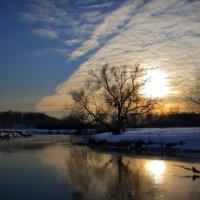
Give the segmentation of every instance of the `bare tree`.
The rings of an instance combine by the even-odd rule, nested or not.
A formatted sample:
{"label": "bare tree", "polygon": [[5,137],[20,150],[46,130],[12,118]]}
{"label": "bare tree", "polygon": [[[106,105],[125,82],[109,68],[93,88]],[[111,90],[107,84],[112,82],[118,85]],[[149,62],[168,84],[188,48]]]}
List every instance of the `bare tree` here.
{"label": "bare tree", "polygon": [[144,97],[142,90],[148,80],[144,79],[146,72],[141,66],[136,64],[135,66],[126,65],[118,66],[111,66],[105,63],[96,70],[89,70],[89,77],[85,84],[81,89],[77,90],[71,92],[71,96],[79,110],[83,110],[87,113],[89,118],[94,122],[100,123],[113,130],[115,134],[119,134],[123,129],[126,122],[132,117],[136,116],[140,116],[148,113],[153,110],[158,103],[158,99]]}
{"label": "bare tree", "polygon": [[194,79],[194,81],[186,93],[186,101],[187,99],[190,103],[192,108],[195,112],[200,112],[200,68],[199,66],[195,66],[197,67],[195,68],[193,73]]}

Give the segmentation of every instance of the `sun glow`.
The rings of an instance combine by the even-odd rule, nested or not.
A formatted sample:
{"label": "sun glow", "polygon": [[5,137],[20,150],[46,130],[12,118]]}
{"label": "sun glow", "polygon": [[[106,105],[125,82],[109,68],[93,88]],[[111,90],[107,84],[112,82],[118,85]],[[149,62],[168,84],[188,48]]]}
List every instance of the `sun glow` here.
{"label": "sun glow", "polygon": [[148,80],[142,92],[143,92],[144,95],[148,97],[158,98],[162,98],[167,96],[170,92],[170,87],[167,79],[167,75],[164,71],[158,70],[149,70],[148,69],[146,77],[144,78]]}
{"label": "sun glow", "polygon": [[150,175],[154,178],[155,182],[160,183],[162,181],[164,172],[165,172],[166,166],[164,162],[162,161],[156,160],[152,160],[154,161],[149,161],[146,166],[148,171]]}

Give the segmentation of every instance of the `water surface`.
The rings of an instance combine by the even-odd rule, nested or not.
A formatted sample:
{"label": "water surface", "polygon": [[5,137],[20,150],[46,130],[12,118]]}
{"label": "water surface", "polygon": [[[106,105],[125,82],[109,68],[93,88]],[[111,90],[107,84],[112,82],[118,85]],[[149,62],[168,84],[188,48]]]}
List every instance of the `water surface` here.
{"label": "water surface", "polygon": [[194,177],[192,172],[178,166],[184,166],[190,168],[193,166],[200,170],[199,154],[175,155],[170,156],[138,155],[116,152],[110,152],[99,150],[92,150],[82,146],[75,146],[70,144],[71,138],[68,136],[34,136],[34,138],[11,141],[0,142],[0,199],[5,200],[46,200],[69,200],[93,200],[125,200],[127,199],[144,200],[160,199],[173,200],[177,199],[186,200],[190,199],[195,200],[200,200],[200,179]]}

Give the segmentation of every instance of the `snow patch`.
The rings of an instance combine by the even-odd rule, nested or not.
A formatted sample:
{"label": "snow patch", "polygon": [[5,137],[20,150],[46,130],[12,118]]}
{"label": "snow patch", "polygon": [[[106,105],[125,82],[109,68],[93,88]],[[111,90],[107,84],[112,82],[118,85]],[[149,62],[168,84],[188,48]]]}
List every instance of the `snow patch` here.
{"label": "snow patch", "polygon": [[110,132],[99,134],[95,134],[93,137],[94,141],[98,142],[100,141],[104,141],[112,143],[126,142],[125,141],[136,143],[134,142],[142,141],[145,143],[151,143],[147,145],[149,149],[151,146],[152,148],[157,147],[168,148],[184,150],[196,150],[200,151],[200,128],[193,128],[142,128],[128,129],[122,134],[118,135],[114,135]]}

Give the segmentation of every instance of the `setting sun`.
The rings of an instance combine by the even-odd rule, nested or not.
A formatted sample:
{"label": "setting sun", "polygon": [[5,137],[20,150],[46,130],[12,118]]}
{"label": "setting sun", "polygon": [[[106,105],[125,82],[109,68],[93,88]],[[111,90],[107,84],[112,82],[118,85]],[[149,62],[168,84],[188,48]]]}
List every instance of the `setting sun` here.
{"label": "setting sun", "polygon": [[164,71],[158,70],[148,70],[146,75],[145,78],[149,80],[148,81],[146,84],[145,88],[143,90],[144,95],[148,97],[162,98],[166,96],[170,93],[170,87],[167,79],[167,75]]}

